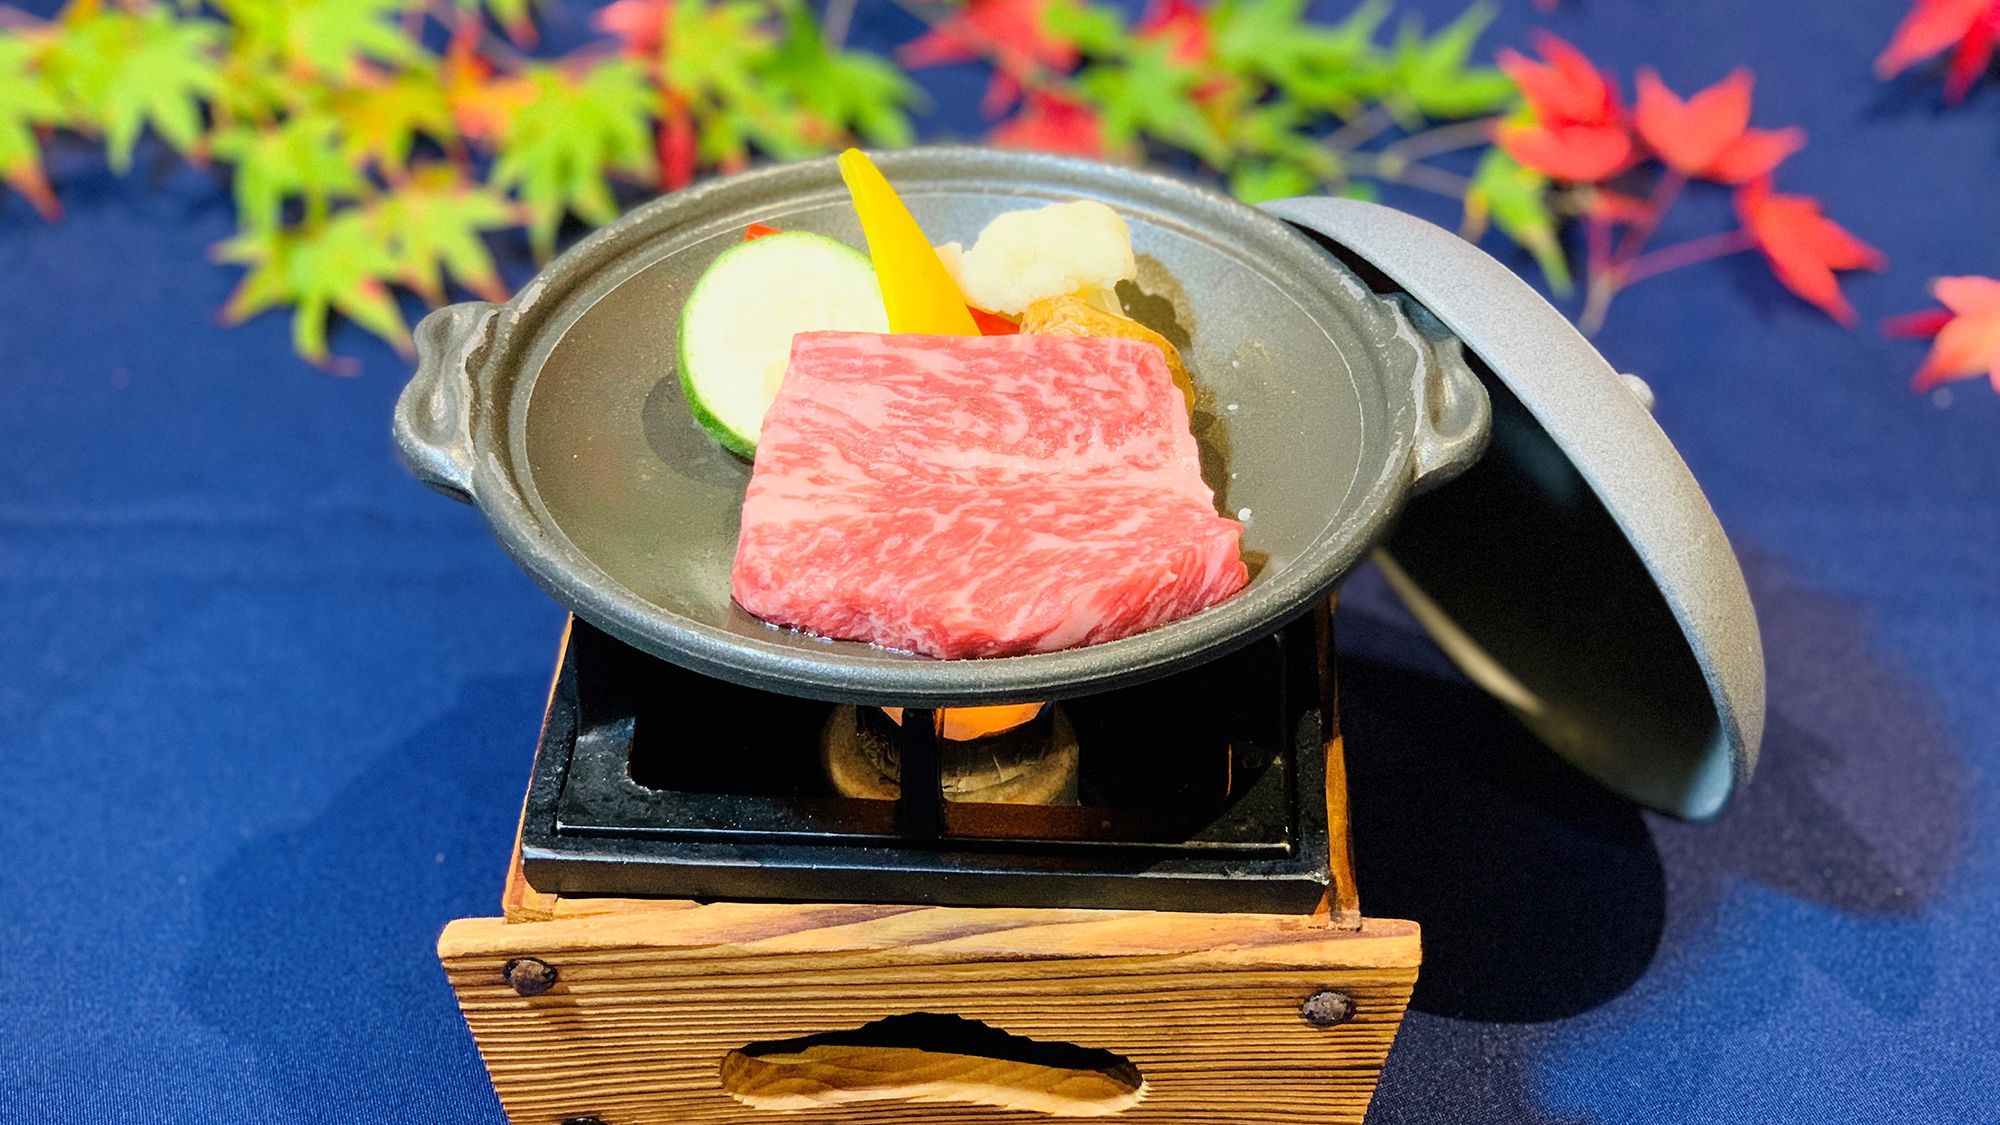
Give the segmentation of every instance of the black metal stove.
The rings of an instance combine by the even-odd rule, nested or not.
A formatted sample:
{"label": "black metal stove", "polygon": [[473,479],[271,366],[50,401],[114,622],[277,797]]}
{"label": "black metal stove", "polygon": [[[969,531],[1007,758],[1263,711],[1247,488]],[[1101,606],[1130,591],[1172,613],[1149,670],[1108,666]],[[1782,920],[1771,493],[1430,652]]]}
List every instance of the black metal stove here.
{"label": "black metal stove", "polygon": [[[1021,732],[966,744],[944,742],[929,711],[908,711],[897,725],[876,711],[741,688],[660,661],[580,621],[573,622],[544,725],[522,829],[522,868],[530,885],[543,892],[717,899],[1108,908],[1309,914],[1329,881],[1320,647],[1310,614],[1272,637],[1198,668],[1143,685],[1059,702]],[[1001,757],[1022,738],[1059,727],[1073,755],[1074,778],[1061,803],[1024,804],[950,798],[946,759]],[[889,740],[894,797],[848,795],[831,780],[824,760],[830,733],[850,730],[860,739]]]}

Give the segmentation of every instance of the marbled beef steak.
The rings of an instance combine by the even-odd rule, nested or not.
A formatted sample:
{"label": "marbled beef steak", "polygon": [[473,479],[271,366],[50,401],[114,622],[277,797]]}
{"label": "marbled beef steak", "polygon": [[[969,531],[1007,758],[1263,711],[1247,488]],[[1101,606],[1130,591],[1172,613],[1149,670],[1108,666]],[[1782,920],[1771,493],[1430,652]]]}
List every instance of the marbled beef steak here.
{"label": "marbled beef steak", "polygon": [[1117,639],[1199,611],[1237,592],[1248,578],[1237,548],[1242,525],[1216,514],[1212,492],[1202,480],[1185,404],[1157,347],[1136,340],[1022,335],[977,337],[822,332],[797,335],[783,385],[762,426],[733,569],[733,595],[750,612],[774,624],[951,659],[1042,652]]}

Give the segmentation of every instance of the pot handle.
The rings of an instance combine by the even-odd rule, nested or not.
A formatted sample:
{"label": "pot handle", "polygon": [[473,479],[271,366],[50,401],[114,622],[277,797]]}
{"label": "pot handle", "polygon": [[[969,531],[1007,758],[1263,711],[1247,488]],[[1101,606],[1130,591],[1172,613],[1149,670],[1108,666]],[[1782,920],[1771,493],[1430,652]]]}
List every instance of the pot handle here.
{"label": "pot handle", "polygon": [[1425,492],[1460,475],[1483,455],[1489,442],[1492,414],[1490,399],[1481,381],[1467,362],[1461,341],[1424,307],[1403,293],[1394,298],[1397,309],[1418,335],[1420,362],[1413,383],[1416,411],[1415,440],[1412,453],[1414,493]]}
{"label": "pot handle", "polygon": [[445,495],[465,503],[474,503],[471,426],[474,356],[490,339],[489,328],[499,305],[476,301],[450,305],[428,314],[414,329],[418,368],[396,403],[393,431],[403,461],[420,480]]}

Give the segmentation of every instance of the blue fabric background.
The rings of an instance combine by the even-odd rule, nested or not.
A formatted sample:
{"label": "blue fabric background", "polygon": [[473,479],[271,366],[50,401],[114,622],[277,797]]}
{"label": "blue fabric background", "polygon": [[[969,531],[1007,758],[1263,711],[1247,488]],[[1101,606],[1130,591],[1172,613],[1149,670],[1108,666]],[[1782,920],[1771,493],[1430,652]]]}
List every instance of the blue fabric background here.
{"label": "blue fabric background", "polygon": [[[502,1118],[431,949],[448,918],[493,913],[562,616],[499,551],[475,514],[421,489],[394,460],[387,419],[408,364],[350,327],[334,343],[363,361],[359,379],[332,379],[293,358],[278,314],[226,331],[213,320],[237,272],[204,260],[233,221],[221,180],[149,145],[122,179],[81,147],[60,141],[52,164],[69,216],[52,226],[0,191],[0,974],[0,1122],[497,1122]],[[1766,631],[1772,706],[1761,775],[1718,824],[1692,827],[1640,814],[1569,772],[1455,676],[1364,573],[1342,609],[1345,683],[1365,906],[1425,923],[1428,962],[1371,1122],[1992,1121],[2000,1100],[2000,980],[1995,977],[2000,719],[2000,399],[1981,384],[1959,385],[1945,405],[1904,390],[1921,348],[1839,328],[1787,294],[1747,255],[1646,282],[1618,300],[1601,348],[1659,391],[1660,419],[1706,487],[1744,562]],[[1904,5],[1570,0],[1546,18],[1510,0],[1481,54],[1541,23],[1623,73],[1650,62],[1684,93],[1747,63],[1759,73],[1757,124],[1804,124],[1812,140],[1779,179],[1891,255],[1892,271],[1847,285],[1865,320],[1922,307],[1932,275],[2000,271],[2000,81],[1946,111],[1933,76],[1877,85],[1867,71]],[[929,71],[931,137],[976,134],[979,70]],[[867,0],[855,39],[878,46],[914,34],[914,20]],[[1720,192],[1687,204],[1663,238],[1721,228],[1728,205]],[[581,9],[559,6],[548,20],[558,46],[587,36]],[[1449,223],[1450,208],[1391,197]],[[1434,25],[1457,0],[1424,0]]]}

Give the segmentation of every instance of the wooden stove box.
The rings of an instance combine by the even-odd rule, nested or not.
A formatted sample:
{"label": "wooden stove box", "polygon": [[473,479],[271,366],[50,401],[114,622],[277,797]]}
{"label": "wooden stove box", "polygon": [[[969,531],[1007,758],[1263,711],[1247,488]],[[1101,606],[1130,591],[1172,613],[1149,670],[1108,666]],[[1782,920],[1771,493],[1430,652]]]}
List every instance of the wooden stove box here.
{"label": "wooden stove box", "polygon": [[[1420,937],[1414,922],[1361,918],[1348,845],[1345,770],[1331,673],[1322,678],[1331,886],[1318,912],[1304,916],[1017,908],[748,903],[560,896],[534,891],[522,876],[518,844],[498,917],[454,920],[439,937],[438,953],[508,1116],[515,1125],[745,1125],[756,1122],[964,1123],[1115,1114],[1124,1121],[1179,1125],[1362,1121],[1419,971]],[[921,1049],[903,1040],[870,1041],[864,1025],[916,1013],[957,1016],[1055,1049],[1021,1043],[976,1054]],[[1330,643],[1330,613],[1317,611],[1319,638]]]}

